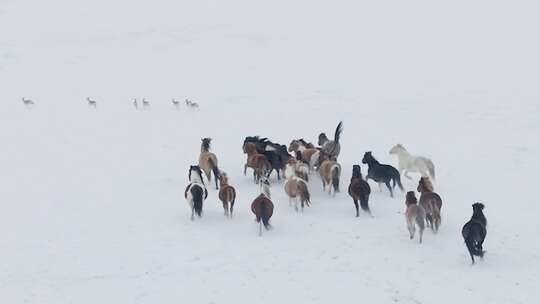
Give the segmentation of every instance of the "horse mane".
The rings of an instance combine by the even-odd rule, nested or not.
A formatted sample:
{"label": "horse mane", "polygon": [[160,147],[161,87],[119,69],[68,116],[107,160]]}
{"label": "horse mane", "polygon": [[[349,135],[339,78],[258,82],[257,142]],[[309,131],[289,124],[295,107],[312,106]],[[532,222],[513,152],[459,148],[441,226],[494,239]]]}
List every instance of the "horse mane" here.
{"label": "horse mane", "polygon": [[205,186],[204,181],[202,177],[202,172],[199,166],[193,165],[195,166],[190,166],[189,173],[189,178],[190,182],[191,180],[192,171],[196,171],[199,176],[200,182],[201,182],[203,186]]}
{"label": "horse mane", "polygon": [[358,165],[353,165],[352,179],[353,178],[362,178],[361,171],[361,167]]}
{"label": "horse mane", "polygon": [[406,195],[406,204],[407,206],[415,204],[417,204],[417,199],[413,191],[408,191]]}
{"label": "horse mane", "polygon": [[365,160],[366,158],[366,162],[369,164],[369,162],[376,163],[376,164],[380,164],[376,158],[372,155],[371,151],[367,152],[365,152],[364,157]]}
{"label": "horse mane", "polygon": [[433,192],[433,186],[427,177],[421,177],[418,184],[417,191],[421,192]]}
{"label": "horse mane", "polygon": [[201,147],[202,151],[207,152],[211,149],[210,148],[211,138],[203,138],[202,141]]}

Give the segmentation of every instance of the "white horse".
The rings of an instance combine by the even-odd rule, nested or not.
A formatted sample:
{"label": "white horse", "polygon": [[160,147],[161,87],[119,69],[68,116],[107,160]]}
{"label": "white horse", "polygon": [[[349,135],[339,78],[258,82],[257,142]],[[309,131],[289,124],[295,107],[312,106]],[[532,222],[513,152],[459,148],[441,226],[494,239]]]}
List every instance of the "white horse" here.
{"label": "white horse", "polygon": [[190,206],[192,211],[191,216],[191,220],[195,220],[194,219],[195,212],[200,218],[202,215],[203,201],[208,197],[208,192],[204,184],[202,176],[202,171],[199,166],[191,166],[189,170],[189,176],[190,184],[186,188],[185,193],[185,198]]}
{"label": "white horse", "polygon": [[405,149],[403,145],[397,143],[388,153],[397,155],[398,159],[398,171],[410,180],[412,178],[406,173],[411,172],[419,172],[422,176],[429,177],[433,180],[435,180],[435,168],[433,162],[428,158],[422,156],[418,156],[412,155]]}

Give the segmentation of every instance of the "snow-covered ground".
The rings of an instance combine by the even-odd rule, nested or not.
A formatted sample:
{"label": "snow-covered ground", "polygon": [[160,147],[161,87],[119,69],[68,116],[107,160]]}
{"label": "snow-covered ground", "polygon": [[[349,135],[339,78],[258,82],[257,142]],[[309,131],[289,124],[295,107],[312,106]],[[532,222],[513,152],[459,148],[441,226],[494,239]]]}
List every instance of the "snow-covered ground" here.
{"label": "snow-covered ground", "polygon": [[[430,1],[133,1],[1,0],[0,5],[0,303],[299,303],[359,302],[380,303],[533,303],[539,300],[540,267],[537,180],[540,169],[538,135],[540,128],[540,42],[535,38],[540,24],[536,15],[540,6],[532,1],[454,1],[446,4]],[[437,236],[427,230],[423,244],[409,240],[404,219],[404,194],[398,190],[394,200],[372,183],[371,207],[375,217],[355,218],[352,201],[344,190],[333,198],[324,193],[318,176],[310,179],[313,206],[300,215],[290,209],[282,184],[273,179],[274,229],[259,238],[249,206],[259,190],[242,172],[245,159],[241,147],[244,136],[261,135],[285,144],[300,136],[314,142],[319,132],[332,133],[338,121],[345,121],[340,160],[343,167],[342,190],[347,188],[353,164],[360,163],[364,151],[372,151],[381,162],[398,165],[387,151],[399,141],[412,152],[432,157],[437,167],[436,191],[443,197],[443,224]],[[189,221],[190,211],[183,197],[189,165],[197,162],[201,137],[212,137],[220,168],[228,173],[238,193],[234,219],[225,219],[215,190],[210,189],[202,220]],[[475,201],[483,201],[488,222],[485,259],[472,267],[459,231],[469,218]],[[169,100],[189,98],[201,103],[201,111],[176,110]],[[151,109],[136,111],[130,102],[144,97],[151,102]],[[23,96],[35,100],[36,106],[27,110],[20,101]],[[98,101],[98,110],[87,108],[87,95]],[[416,181],[403,180],[407,191],[416,188]]]}

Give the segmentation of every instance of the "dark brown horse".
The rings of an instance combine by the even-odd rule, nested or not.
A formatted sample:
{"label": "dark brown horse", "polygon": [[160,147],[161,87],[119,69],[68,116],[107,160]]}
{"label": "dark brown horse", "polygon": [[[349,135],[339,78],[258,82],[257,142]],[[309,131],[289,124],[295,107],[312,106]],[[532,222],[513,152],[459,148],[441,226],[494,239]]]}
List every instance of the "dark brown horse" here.
{"label": "dark brown horse", "polygon": [[236,193],[235,188],[229,185],[228,180],[227,174],[224,172],[220,172],[219,179],[220,179],[220,183],[219,198],[223,205],[225,216],[232,218],[233,213],[233,209],[236,197]]}
{"label": "dark brown horse", "polygon": [[270,189],[270,184],[267,178],[263,176],[260,180],[261,194],[253,201],[251,205],[251,209],[256,217],[255,221],[259,223],[259,236],[262,236],[262,226],[264,225],[265,229],[268,230],[272,227],[271,226],[269,221],[273,213],[274,206],[271,200]]}
{"label": "dark brown horse", "polygon": [[351,196],[355,205],[356,211],[356,217],[359,217],[359,206],[358,202],[360,202],[360,205],[363,211],[367,212],[371,217],[372,215],[368,203],[371,190],[369,184],[362,178],[361,169],[359,165],[353,165],[353,170],[351,179],[350,184],[348,190],[349,195]]}
{"label": "dark brown horse", "polygon": [[441,216],[442,200],[440,196],[436,193],[432,191],[433,187],[429,181],[429,177],[421,177],[417,189],[417,191],[421,193],[419,200],[419,204],[425,209],[426,217],[426,221],[432,230],[433,232],[437,232],[439,228],[441,221]]}

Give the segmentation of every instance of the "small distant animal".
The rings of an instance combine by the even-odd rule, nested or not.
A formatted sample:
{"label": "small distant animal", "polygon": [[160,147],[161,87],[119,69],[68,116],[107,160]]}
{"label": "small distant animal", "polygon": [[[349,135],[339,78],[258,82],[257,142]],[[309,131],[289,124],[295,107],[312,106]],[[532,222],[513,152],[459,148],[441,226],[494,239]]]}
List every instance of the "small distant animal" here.
{"label": "small distant animal", "polygon": [[328,191],[331,196],[333,188],[333,194],[335,197],[336,192],[339,192],[339,187],[341,171],[341,165],[334,160],[326,160],[321,163],[318,169],[323,185],[324,191]]}
{"label": "small distant animal", "polygon": [[333,158],[337,159],[340,153],[340,146],[339,139],[340,141],[340,136],[343,130],[343,122],[339,122],[338,126],[336,128],[334,135],[334,140],[329,140],[329,139],[325,133],[321,133],[319,134],[318,143],[321,148],[322,151],[327,154],[332,158]]}
{"label": "small distant animal", "polygon": [[477,202],[472,205],[473,209],[473,214],[470,220],[463,226],[462,231],[462,235],[471,258],[473,265],[475,262],[474,256],[479,256],[477,257],[483,258],[485,252],[483,249],[483,243],[487,234],[487,222],[486,218],[483,213],[484,205]]}
{"label": "small distant animal", "polygon": [[407,172],[417,172],[421,174],[421,176],[428,176],[435,181],[435,168],[433,162],[427,157],[411,155],[405,148],[402,144],[396,144],[388,153],[397,155],[398,159],[398,169],[400,174],[403,173],[403,175],[409,179],[411,179]]}
{"label": "small distant animal", "polygon": [[296,152],[294,153],[300,152],[302,155],[302,160],[307,163],[308,163],[310,171],[313,171],[318,164],[320,153],[321,152],[317,149],[310,143],[305,142],[303,139],[292,140],[289,145],[288,150],[290,152]]}
{"label": "small distant animal", "polygon": [[245,176],[248,167],[253,169],[253,175],[255,184],[259,182],[262,177],[268,177],[268,176],[272,170],[272,166],[264,154],[260,154],[257,150],[256,145],[249,142],[244,144],[244,150],[247,155],[247,159],[246,163],[244,167],[244,174]]}
{"label": "small distant animal", "polygon": [[135,97],[133,100],[133,104],[136,110],[138,109],[138,105],[137,100]]}
{"label": "small distant animal", "polygon": [[235,188],[230,185],[228,179],[226,172],[221,171],[219,175],[220,185],[219,193],[218,195],[223,205],[224,211],[225,216],[232,218],[233,213],[233,209],[236,197],[236,193]]}
{"label": "small distant animal", "polygon": [[287,179],[284,188],[286,193],[289,197],[289,206],[294,199],[295,205],[295,209],[298,213],[298,203],[300,200],[301,208],[302,213],[305,206],[310,206],[310,194],[308,188],[307,182],[303,179],[299,177],[295,174],[294,162],[290,162],[287,166],[286,173],[287,171]]}
{"label": "small distant animal", "polygon": [[270,185],[269,181],[267,177],[263,176],[260,181],[261,194],[253,201],[251,205],[251,209],[256,217],[255,221],[259,224],[259,236],[262,236],[262,226],[264,225],[265,229],[267,230],[271,229],[270,220],[273,214],[274,205],[271,200]]}
{"label": "small distant animal", "polygon": [[87,98],[88,106],[90,107],[97,108],[97,102],[95,100],[91,100],[88,96]]}
{"label": "small distant animal", "polygon": [[439,228],[441,221],[441,216],[442,200],[440,196],[436,193],[432,191],[433,187],[430,182],[428,177],[421,177],[418,184],[417,191],[421,193],[419,200],[419,204],[425,209],[426,215],[426,222],[433,232],[437,232]]}
{"label": "small distant animal", "polygon": [[[390,192],[391,197],[393,197],[393,189],[397,184],[402,191],[405,191],[401,183],[399,171],[393,167],[389,165],[381,164],[373,157],[372,152],[365,152],[365,153],[361,162],[368,165],[368,173],[366,177],[366,181],[370,179],[374,180],[375,182],[379,183],[379,189],[381,182],[385,184]],[[390,185],[390,181],[393,181],[393,186]]]}
{"label": "small distant animal", "polygon": [[216,191],[218,188],[218,183],[219,175],[218,162],[217,158],[215,154],[209,151],[210,150],[211,138],[202,138],[201,148],[201,152],[199,158],[199,166],[205,174],[209,183],[211,183],[211,174],[214,173]]}
{"label": "small distant animal", "polygon": [[416,228],[414,227],[417,226],[419,230],[419,243],[422,243],[423,232],[425,228],[424,217],[425,219],[425,211],[423,207],[418,204],[415,195],[414,191],[409,191],[406,195],[406,202],[405,200],[406,207],[406,211],[405,213],[407,226],[411,241],[414,237]]}
{"label": "small distant animal", "polygon": [[199,104],[197,102],[193,102],[188,99],[185,99],[185,103],[187,107],[194,109],[199,109]]}
{"label": "small distant animal", "polygon": [[29,99],[25,99],[23,96],[22,100],[23,104],[27,107],[30,107],[35,105],[34,101],[33,101]]}
{"label": "small distant animal", "polygon": [[180,103],[181,102],[174,99],[172,99],[172,103],[178,110]]}
{"label": "small distant animal", "polygon": [[202,176],[202,172],[199,166],[190,166],[189,173],[189,178],[190,184],[186,188],[185,193],[185,197],[192,211],[191,216],[191,220],[194,220],[195,213],[199,218],[202,217],[203,202],[208,197],[208,192],[204,184]]}
{"label": "small distant animal", "polygon": [[147,101],[144,97],[142,100],[143,108],[145,109],[149,107],[150,107],[150,105],[149,101]]}
{"label": "small distant animal", "polygon": [[371,190],[369,184],[362,178],[361,169],[360,165],[353,165],[353,169],[350,184],[348,190],[349,195],[352,197],[356,210],[356,217],[359,217],[359,206],[358,202],[360,202],[360,205],[363,211],[367,212],[371,217],[372,215],[368,203]]}

